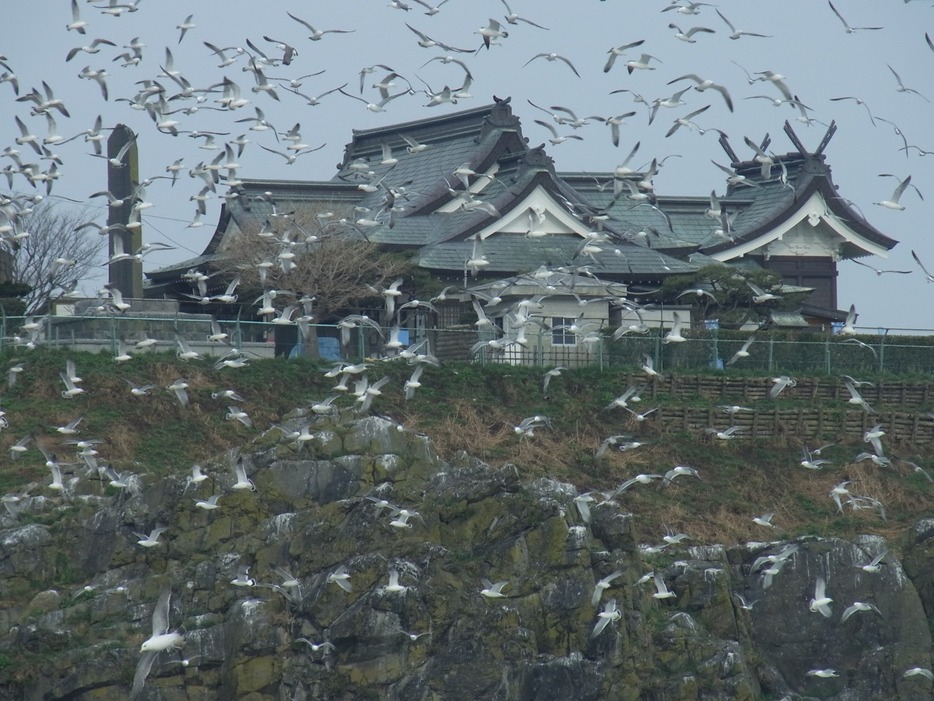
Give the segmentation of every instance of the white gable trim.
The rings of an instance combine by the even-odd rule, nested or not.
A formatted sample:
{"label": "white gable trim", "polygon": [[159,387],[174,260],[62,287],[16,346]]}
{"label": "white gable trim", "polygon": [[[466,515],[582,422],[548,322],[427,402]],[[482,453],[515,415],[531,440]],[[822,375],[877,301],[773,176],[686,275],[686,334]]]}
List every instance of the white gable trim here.
{"label": "white gable trim", "polygon": [[715,260],[726,261],[742,257],[758,251],[773,241],[779,240],[801,223],[814,227],[824,224],[835,234],[845,241],[871,254],[884,258],[888,258],[888,250],[884,247],[869,241],[852,229],[842,220],[831,212],[820,192],[816,190],[809,199],[800,204],[796,213],[780,225],[771,229],[755,239],[731,248],[711,255]]}
{"label": "white gable trim", "polygon": [[540,184],[535,188],[503,217],[476,233],[482,240],[493,234],[529,235],[531,222],[535,220],[532,236],[573,235],[583,238],[588,237],[590,230],[581,222],[570,214],[565,207],[557,202]]}

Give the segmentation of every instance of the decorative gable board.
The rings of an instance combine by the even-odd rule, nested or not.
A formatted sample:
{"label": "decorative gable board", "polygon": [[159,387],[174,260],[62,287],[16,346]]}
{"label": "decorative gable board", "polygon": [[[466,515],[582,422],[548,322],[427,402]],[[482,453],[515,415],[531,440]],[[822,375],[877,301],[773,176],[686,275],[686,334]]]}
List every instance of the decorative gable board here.
{"label": "decorative gable board", "polygon": [[728,249],[712,253],[711,257],[720,261],[726,261],[753,254],[762,254],[766,256],[783,255],[828,256],[839,260],[843,244],[847,244],[867,254],[887,257],[888,249],[863,237],[841,219],[832,213],[821,193],[815,190],[808,199],[800,203],[796,212],[758,236]]}

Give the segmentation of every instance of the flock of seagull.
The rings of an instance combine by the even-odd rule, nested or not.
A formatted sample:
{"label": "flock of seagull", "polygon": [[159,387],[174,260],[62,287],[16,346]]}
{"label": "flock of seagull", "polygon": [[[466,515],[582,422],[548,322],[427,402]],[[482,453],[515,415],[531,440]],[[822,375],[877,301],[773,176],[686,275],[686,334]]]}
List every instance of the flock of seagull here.
{"label": "flock of seagull", "polygon": [[[384,33],[408,48],[405,56],[355,68],[357,73],[330,79],[331,53],[355,55],[364,26],[327,26],[301,11],[282,12],[282,19],[264,18],[264,28],[247,38],[231,41],[218,29],[208,33],[196,14],[181,17],[162,47],[147,42],[147,36],[122,37],[120,27],[154,11],[143,2],[105,3],[62,1],[65,67],[89,61],[66,90],[59,82],[67,77],[58,69],[38,77],[32,64],[18,63],[15,55],[0,55],[0,89],[8,83],[14,113],[10,141],[0,157],[10,193],[0,199],[0,235],[10,249],[25,243],[28,215],[40,196],[66,197],[88,203],[107,191],[84,195],[66,183],[66,163],[83,168],[75,146],[91,147],[89,155],[123,168],[127,151],[108,159],[101,151],[104,138],[117,121],[131,122],[142,146],[155,142],[186,155],[154,168],[146,166],[132,198],[134,203],[127,228],[97,226],[100,234],[113,238],[117,256],[137,256],[141,252],[128,250],[124,234],[144,226],[159,233],[163,222],[178,216],[154,206],[158,201],[179,200],[174,188],[179,181],[196,183],[187,198],[196,206],[186,229],[204,227],[209,202],[238,197],[242,171],[259,156],[254,146],[281,157],[289,167],[326,145],[304,137],[300,121],[286,129],[296,106],[337,108],[359,101],[372,114],[398,110],[408,116],[425,108],[465,103],[489,71],[492,58],[516,53],[519,46],[567,46],[566,32],[503,1],[486,3],[476,29],[461,27],[464,4],[389,2]],[[665,135],[723,133],[724,129],[697,123],[699,116],[710,117],[715,104],[698,105],[690,100],[711,90],[721,96],[720,120],[728,119],[760,100],[791,109],[805,125],[828,119],[813,105],[819,96],[800,93],[793,79],[773,70],[749,70],[739,60],[729,70],[742,70],[742,82],[764,94],[740,95],[741,87],[727,76],[707,76],[703,61],[693,71],[669,73],[667,53],[650,38],[636,38],[601,50],[602,77],[629,74],[629,86],[606,93],[632,96],[633,106],[616,114],[592,114],[601,108],[530,103],[549,117],[529,121],[548,132],[552,145],[583,141],[589,124],[609,125],[614,146],[621,142],[621,128],[642,109],[650,126],[661,111],[683,108],[686,113],[672,121]],[[668,2],[658,4],[659,25],[675,30],[674,43],[707,58],[708,42],[728,42],[731,56],[739,58],[777,40],[771,32],[740,30],[731,9],[707,3]],[[873,128],[894,134],[893,155],[920,158],[931,152],[911,142],[905,130],[856,95],[827,96],[835,105],[855,104],[865,110]],[[517,64],[516,74],[543,75],[537,64],[556,64],[582,83],[591,77],[583,66],[583,49],[575,48],[573,55],[554,50],[530,51]],[[869,37],[886,34],[882,25],[849,23],[860,8],[839,7],[827,2],[827,35],[839,20],[842,33]],[[909,100],[904,109],[922,105],[929,98],[903,81],[904,69],[889,58],[892,100]],[[875,202],[887,209],[904,210],[906,192],[921,196],[910,174],[882,173],[897,180],[893,193]],[[192,249],[184,228],[173,241],[150,260]],[[675,93],[652,97],[654,74],[664,72]],[[67,130],[61,122],[91,112],[91,127]],[[79,83],[94,82],[97,92],[91,100]],[[934,51],[928,34],[918,44]]]}

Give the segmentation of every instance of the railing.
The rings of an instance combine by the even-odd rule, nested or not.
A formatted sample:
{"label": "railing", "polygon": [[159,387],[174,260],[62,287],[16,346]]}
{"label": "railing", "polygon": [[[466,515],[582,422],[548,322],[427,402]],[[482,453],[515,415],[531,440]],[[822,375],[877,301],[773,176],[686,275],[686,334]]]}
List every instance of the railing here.
{"label": "railing", "polygon": [[[549,367],[639,367],[650,362],[656,372],[694,372],[713,369],[762,374],[930,374],[934,373],[934,335],[920,329],[917,336],[880,334],[852,336],[810,331],[757,331],[745,357],[734,357],[751,335],[747,332],[716,330],[692,330],[683,342],[666,342],[663,333],[656,329],[645,335],[626,335],[612,341],[610,331],[581,337],[578,342],[555,344],[551,331],[527,333],[522,343],[499,340],[470,352],[477,342],[495,339],[491,332],[479,332],[472,326],[445,329],[425,328],[404,330],[401,341],[407,346],[423,343],[418,352],[432,354],[440,359]],[[229,343],[211,341],[212,321],[208,315],[143,316],[99,314],[82,316],[5,317],[0,320],[0,350],[43,345],[117,354],[120,350],[133,353],[141,340],[155,339],[154,350],[177,352],[179,336],[197,352],[214,357],[229,353],[231,345],[254,357],[286,357],[305,354],[305,339],[295,324],[220,319],[219,324]],[[386,357],[395,354],[384,347],[389,335],[387,328],[382,336],[372,328],[352,329],[342,342],[340,329],[333,325],[311,325],[319,357],[332,360]]]}

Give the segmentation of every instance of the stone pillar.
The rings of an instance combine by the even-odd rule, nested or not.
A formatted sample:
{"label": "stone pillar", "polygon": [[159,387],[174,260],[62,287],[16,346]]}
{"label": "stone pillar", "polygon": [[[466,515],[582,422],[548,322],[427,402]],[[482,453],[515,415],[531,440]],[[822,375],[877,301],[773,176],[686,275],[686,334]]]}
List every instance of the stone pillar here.
{"label": "stone pillar", "polygon": [[[107,159],[114,159],[124,146],[131,144],[121,160],[123,165],[117,167],[108,160],[108,189],[115,198],[125,200],[121,207],[110,207],[107,221],[108,225],[122,224],[127,230],[112,231],[109,240],[108,256],[113,256],[116,252],[133,254],[142,246],[141,219],[132,211],[136,200],[132,196],[139,182],[138,155],[135,133],[126,125],[118,124],[113,130],[107,142]],[[142,299],[142,262],[136,259],[120,261],[109,266],[109,283],[119,290],[126,299]]]}

